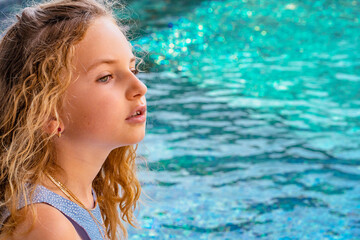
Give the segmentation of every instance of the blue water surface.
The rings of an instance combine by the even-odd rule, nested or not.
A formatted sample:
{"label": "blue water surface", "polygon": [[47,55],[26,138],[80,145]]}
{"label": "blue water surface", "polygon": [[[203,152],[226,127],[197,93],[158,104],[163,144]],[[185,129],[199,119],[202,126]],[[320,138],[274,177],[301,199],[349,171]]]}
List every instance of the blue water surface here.
{"label": "blue water surface", "polygon": [[360,1],[339,1],[228,0],[220,1],[143,1],[131,1],[130,7],[139,29],[132,42],[136,49],[148,53],[145,57],[151,67],[149,71],[138,76],[148,85],[148,105],[147,135],[140,145],[141,154],[147,158],[150,171],[144,169],[138,174],[143,184],[143,191],[153,199],[143,198],[145,203],[137,213],[142,229],[129,228],[131,239],[307,239],[360,239],[360,56]]}

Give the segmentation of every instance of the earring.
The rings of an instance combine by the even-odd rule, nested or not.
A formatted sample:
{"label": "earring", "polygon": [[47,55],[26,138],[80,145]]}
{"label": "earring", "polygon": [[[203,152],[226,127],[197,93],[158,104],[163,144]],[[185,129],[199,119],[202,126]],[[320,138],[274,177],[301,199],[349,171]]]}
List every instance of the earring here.
{"label": "earring", "polygon": [[61,128],[59,126],[58,130],[58,134],[57,134],[60,139],[61,135]]}

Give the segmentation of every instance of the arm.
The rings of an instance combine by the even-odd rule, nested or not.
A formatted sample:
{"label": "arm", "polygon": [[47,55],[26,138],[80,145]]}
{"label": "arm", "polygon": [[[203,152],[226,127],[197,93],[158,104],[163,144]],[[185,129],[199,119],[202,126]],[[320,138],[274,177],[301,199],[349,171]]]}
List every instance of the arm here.
{"label": "arm", "polygon": [[14,233],[12,240],[35,240],[39,239],[50,240],[81,240],[75,229],[72,224],[60,211],[53,207],[47,204],[41,203],[34,205],[37,217],[32,228],[28,234],[27,232],[31,226],[33,216],[29,211],[25,221],[17,226]]}

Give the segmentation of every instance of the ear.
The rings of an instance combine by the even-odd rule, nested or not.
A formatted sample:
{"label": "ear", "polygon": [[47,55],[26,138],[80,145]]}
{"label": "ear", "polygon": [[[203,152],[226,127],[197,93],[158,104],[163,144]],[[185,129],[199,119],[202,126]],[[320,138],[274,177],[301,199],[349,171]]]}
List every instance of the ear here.
{"label": "ear", "polygon": [[[50,135],[50,134],[55,133],[57,134],[58,133],[58,129],[60,126],[62,132],[64,131],[64,127],[62,122],[63,121],[58,121],[55,117],[52,117],[48,119],[48,120],[45,124],[43,128],[43,129],[46,133]],[[58,127],[59,122],[60,122],[60,125]]]}

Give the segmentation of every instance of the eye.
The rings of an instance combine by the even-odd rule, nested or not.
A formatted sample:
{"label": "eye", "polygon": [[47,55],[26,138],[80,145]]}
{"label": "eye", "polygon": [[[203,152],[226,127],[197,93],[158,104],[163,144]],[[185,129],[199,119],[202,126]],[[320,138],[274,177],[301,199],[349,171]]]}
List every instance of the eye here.
{"label": "eye", "polygon": [[132,73],[135,75],[136,75],[140,72],[136,69],[131,69]]}
{"label": "eye", "polygon": [[97,80],[99,82],[105,83],[109,81],[110,79],[111,77],[112,79],[112,75],[107,75],[103,77],[102,77]]}

